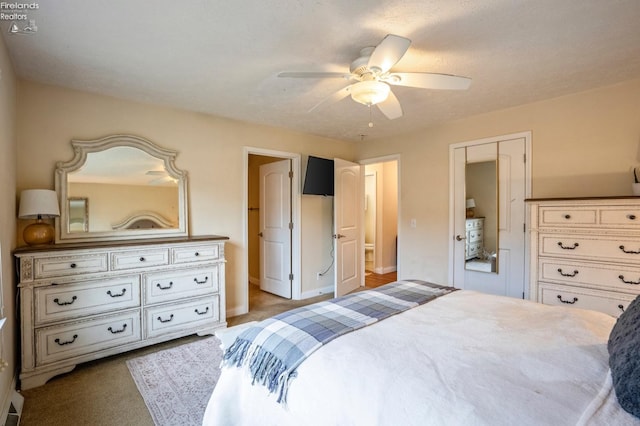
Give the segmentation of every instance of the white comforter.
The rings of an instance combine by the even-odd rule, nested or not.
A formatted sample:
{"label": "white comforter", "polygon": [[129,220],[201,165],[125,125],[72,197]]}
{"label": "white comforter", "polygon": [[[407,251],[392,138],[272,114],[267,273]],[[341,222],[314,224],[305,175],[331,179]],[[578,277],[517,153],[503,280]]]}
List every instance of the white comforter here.
{"label": "white comforter", "polygon": [[203,425],[531,425],[639,425],[640,421],[620,408],[611,385],[606,343],[615,319],[604,314],[577,309],[549,306],[468,291],[458,291],[332,341],[317,351],[298,368],[298,377],[291,381],[286,408],[276,402],[276,398],[260,385],[252,386],[246,371],[234,367],[224,368],[205,413]]}

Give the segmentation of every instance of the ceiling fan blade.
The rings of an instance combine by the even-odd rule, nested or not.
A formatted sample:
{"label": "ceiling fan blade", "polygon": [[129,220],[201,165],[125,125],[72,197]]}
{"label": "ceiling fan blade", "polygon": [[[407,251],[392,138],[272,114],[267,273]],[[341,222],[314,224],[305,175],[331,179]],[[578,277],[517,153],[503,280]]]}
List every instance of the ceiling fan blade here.
{"label": "ceiling fan blade", "polygon": [[386,72],[399,61],[408,49],[412,41],[408,39],[400,36],[388,34],[374,50],[369,59],[368,66],[369,69],[374,69],[382,73]]}
{"label": "ceiling fan blade", "polygon": [[312,112],[313,111],[322,105],[334,103],[339,101],[350,95],[351,85],[350,85],[334,93],[317,104],[311,108],[308,112]]}
{"label": "ceiling fan blade", "polygon": [[347,80],[351,78],[351,74],[340,72],[281,72],[276,76],[283,78],[343,78]]}
{"label": "ceiling fan blade", "polygon": [[382,80],[392,85],[406,86],[418,88],[431,89],[464,90],[468,89],[471,83],[471,79],[466,77],[445,74],[431,73],[397,73],[393,72]]}
{"label": "ceiling fan blade", "polygon": [[403,111],[399,101],[395,95],[390,91],[388,96],[386,100],[380,103],[376,104],[383,114],[389,119],[395,119],[400,117],[403,115]]}

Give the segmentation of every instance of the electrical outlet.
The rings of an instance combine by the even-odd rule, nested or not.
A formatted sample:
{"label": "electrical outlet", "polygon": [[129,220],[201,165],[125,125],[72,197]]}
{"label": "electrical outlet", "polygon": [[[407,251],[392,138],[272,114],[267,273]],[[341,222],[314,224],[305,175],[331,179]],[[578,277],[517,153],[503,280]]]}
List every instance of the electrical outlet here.
{"label": "electrical outlet", "polygon": [[322,274],[321,272],[317,272],[317,280],[320,280],[322,278]]}

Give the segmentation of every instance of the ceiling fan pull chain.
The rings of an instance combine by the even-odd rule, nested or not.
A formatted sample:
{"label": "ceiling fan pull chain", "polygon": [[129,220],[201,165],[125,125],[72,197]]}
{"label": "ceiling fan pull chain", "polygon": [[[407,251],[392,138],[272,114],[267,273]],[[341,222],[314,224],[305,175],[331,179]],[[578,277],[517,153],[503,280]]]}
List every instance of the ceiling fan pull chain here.
{"label": "ceiling fan pull chain", "polygon": [[374,124],[373,125],[372,116],[372,110],[371,105],[368,105],[369,110],[370,120],[368,124],[369,127],[372,128]]}

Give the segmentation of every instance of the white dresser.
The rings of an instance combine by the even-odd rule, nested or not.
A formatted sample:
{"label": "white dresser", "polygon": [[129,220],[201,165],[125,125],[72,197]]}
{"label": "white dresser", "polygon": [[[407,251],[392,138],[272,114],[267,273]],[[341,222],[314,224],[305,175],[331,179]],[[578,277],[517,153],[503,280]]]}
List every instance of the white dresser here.
{"label": "white dresser", "polygon": [[55,375],[71,371],[77,364],[191,334],[212,334],[215,330],[226,326],[225,315],[225,273],[224,242],[227,237],[208,236],[200,237],[85,244],[59,244],[42,247],[19,247],[14,253],[18,263],[20,320],[21,324],[21,388],[26,389],[41,385]]}
{"label": "white dresser", "polygon": [[640,292],[640,198],[632,197],[528,200],[531,232],[530,298],[535,301],[551,305],[563,305],[601,311],[617,317]]}
{"label": "white dresser", "polygon": [[484,246],[484,218],[468,218],[466,221],[466,231],[465,254],[466,261],[478,257],[483,254]]}

